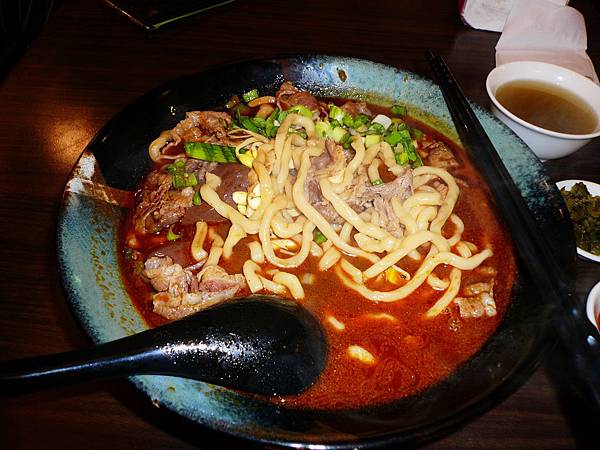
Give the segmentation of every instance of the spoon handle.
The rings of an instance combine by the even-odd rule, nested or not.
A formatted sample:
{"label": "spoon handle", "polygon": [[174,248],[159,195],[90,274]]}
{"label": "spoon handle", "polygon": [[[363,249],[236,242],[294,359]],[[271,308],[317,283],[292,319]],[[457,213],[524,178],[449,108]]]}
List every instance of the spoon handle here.
{"label": "spoon handle", "polygon": [[158,347],[133,345],[132,337],[115,341],[85,349],[43,356],[0,362],[0,395],[8,395],[22,393],[75,382],[80,382],[103,378],[113,378],[138,373],[142,373],[159,357],[160,351]]}

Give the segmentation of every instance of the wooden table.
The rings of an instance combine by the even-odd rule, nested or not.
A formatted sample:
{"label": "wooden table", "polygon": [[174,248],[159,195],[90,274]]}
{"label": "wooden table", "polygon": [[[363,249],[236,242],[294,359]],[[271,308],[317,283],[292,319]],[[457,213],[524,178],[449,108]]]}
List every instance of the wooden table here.
{"label": "wooden table", "polygon": [[[427,47],[444,55],[470,99],[489,107],[484,85],[485,76],[494,66],[494,47],[500,34],[470,30],[460,22],[455,1],[302,2],[238,1],[149,34],[136,27],[99,1],[64,0],[44,31],[0,85],[0,287],[0,358],[5,359],[63,351],[88,345],[88,339],[68,309],[60,285],[55,258],[55,230],[60,198],[68,173],[87,143],[109,118],[144,92],[171,78],[240,59],[306,52],[332,53],[371,59],[430,76],[423,54]],[[116,449],[145,448],[243,448],[242,444],[222,439],[200,429],[182,426],[177,419],[158,410],[125,381],[110,381],[5,399],[0,402],[0,449],[59,448]],[[506,401],[455,433],[430,444],[428,448],[572,448],[597,438],[598,423],[592,428],[582,415],[586,406],[570,387],[568,368],[561,367],[560,349]],[[544,164],[553,179],[582,178],[600,183],[600,139],[571,156]],[[584,14],[587,23],[589,55],[598,64],[600,60],[600,15],[589,0],[574,0],[570,3]],[[582,302],[600,277],[600,264],[578,262],[577,294]]]}

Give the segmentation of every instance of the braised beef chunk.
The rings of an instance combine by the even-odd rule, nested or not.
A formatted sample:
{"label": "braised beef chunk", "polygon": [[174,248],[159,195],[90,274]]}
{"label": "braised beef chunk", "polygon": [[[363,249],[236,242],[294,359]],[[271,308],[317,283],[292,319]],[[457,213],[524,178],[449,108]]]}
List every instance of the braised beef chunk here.
{"label": "braised beef chunk", "polygon": [[311,157],[311,167],[307,175],[305,186],[305,194],[310,204],[327,220],[331,223],[337,224],[341,224],[345,221],[335,210],[329,201],[324,198],[321,192],[319,181],[320,177],[331,177],[339,174],[343,172],[347,164],[347,160],[343,148],[339,145],[334,143],[331,139],[327,139],[325,143],[326,151],[318,156]]}
{"label": "braised beef chunk", "polygon": [[441,141],[426,142],[419,150],[419,153],[425,164],[431,166],[448,170],[459,166],[460,164],[451,150]]}
{"label": "braised beef chunk", "polygon": [[285,81],[281,86],[276,95],[277,106],[282,110],[286,110],[294,106],[301,105],[306,107],[312,111],[319,110],[319,102],[313,95],[305,91],[298,90],[290,81]]}
{"label": "braised beef chunk", "polygon": [[203,111],[193,111],[186,114],[186,119],[183,120],[172,130],[173,134],[181,138],[184,142],[205,141],[217,141],[221,142],[228,141],[227,132],[232,123],[232,118],[227,112]]}
{"label": "braised beef chunk", "polygon": [[170,174],[160,171],[153,171],[147,177],[140,194],[140,200],[135,210],[133,218],[136,232],[143,234],[157,233],[164,228],[174,224],[182,218],[187,208],[191,207],[194,194],[193,188],[187,187],[181,190],[172,190],[172,178]]}
{"label": "braised beef chunk", "polygon": [[348,113],[353,117],[357,116],[359,114],[363,114],[372,117],[373,113],[370,110],[365,102],[358,102],[348,101],[341,106],[341,109]]}
{"label": "braised beef chunk", "polygon": [[245,277],[240,274],[229,275],[221,266],[207,266],[195,275],[189,269],[184,269],[181,265],[174,263],[170,257],[150,257],[145,264],[144,275],[148,277],[153,287],[158,291],[153,297],[154,311],[167,319],[178,319],[229,299],[245,287]]}
{"label": "braised beef chunk", "polygon": [[357,212],[361,212],[372,206],[378,214],[378,225],[397,237],[402,237],[402,227],[398,219],[393,210],[391,200],[394,198],[398,198],[402,201],[406,200],[412,193],[412,171],[406,167],[406,170],[400,174],[392,181],[375,186],[371,184],[367,177],[362,177],[361,182],[353,185],[352,193],[349,197],[348,202],[351,207]]}
{"label": "braised beef chunk", "polygon": [[[379,217],[379,225],[397,237],[402,236],[402,228],[391,206],[391,198],[398,197],[403,201],[412,194],[412,171],[408,167],[391,181],[377,186],[373,186],[365,171],[355,173],[349,187],[341,195],[353,210],[360,213],[373,206]],[[344,220],[338,213],[330,202],[323,197],[319,181],[322,177],[333,177],[340,178],[353,154],[346,154],[341,146],[327,138],[326,143],[326,151],[315,157],[311,157],[311,166],[305,182],[305,194],[310,204],[329,222],[333,224],[343,224]]]}

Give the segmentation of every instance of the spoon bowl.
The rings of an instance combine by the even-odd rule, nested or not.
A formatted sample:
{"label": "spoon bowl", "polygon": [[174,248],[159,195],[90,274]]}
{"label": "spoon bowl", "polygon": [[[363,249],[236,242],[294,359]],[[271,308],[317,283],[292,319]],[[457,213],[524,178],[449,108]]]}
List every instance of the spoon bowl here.
{"label": "spoon bowl", "polygon": [[0,362],[0,392],[4,394],[28,391],[78,381],[143,374],[169,375],[199,380],[247,392],[268,395],[288,395],[298,393],[309,387],[324,369],[327,359],[327,340],[317,320],[305,309],[294,302],[271,296],[251,296],[226,302],[177,321],[127,337],[83,350],[12,361]]}

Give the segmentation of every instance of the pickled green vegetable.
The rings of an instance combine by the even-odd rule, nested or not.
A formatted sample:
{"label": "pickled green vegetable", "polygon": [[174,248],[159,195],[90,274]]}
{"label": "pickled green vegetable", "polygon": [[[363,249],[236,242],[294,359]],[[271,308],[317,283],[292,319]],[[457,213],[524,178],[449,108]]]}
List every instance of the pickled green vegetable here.
{"label": "pickled green vegetable", "polygon": [[590,194],[584,183],[577,183],[568,191],[562,187],[561,191],[570,214],[574,229],[576,241],[578,247],[595,255],[600,256],[600,196],[594,196]]}

